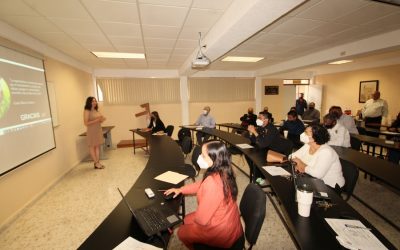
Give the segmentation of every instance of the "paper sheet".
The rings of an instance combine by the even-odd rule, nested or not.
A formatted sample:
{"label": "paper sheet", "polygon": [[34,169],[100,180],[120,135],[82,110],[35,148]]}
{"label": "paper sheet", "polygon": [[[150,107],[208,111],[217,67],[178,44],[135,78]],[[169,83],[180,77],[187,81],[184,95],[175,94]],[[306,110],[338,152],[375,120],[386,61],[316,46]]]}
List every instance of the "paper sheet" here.
{"label": "paper sheet", "polygon": [[155,177],[156,180],[162,181],[173,184],[177,184],[182,181],[188,177],[189,176],[185,175],[171,171],[168,171],[164,173]]}
{"label": "paper sheet", "polygon": [[270,175],[275,176],[290,176],[291,174],[281,167],[273,166],[263,166],[263,169],[267,171]]}
{"label": "paper sheet", "polygon": [[158,132],[151,134],[153,135],[159,136],[166,135],[166,133],[162,131],[160,131]]}
{"label": "paper sheet", "polygon": [[137,240],[131,237],[128,237],[116,247],[115,246],[114,250],[133,250],[131,249],[140,250],[162,250],[162,248],[155,247],[155,246],[144,243]]}
{"label": "paper sheet", "polygon": [[369,228],[366,228],[359,220],[337,219],[331,219],[327,218],[326,221],[336,233],[338,236],[336,237],[340,244],[345,247],[349,249],[375,250],[380,249],[387,249],[372,233]]}
{"label": "paper sheet", "polygon": [[192,128],[199,129],[197,128],[202,129],[203,127],[204,126],[190,125],[185,125],[182,127],[187,128]]}
{"label": "paper sheet", "polygon": [[381,133],[384,134],[393,135],[397,135],[400,133],[396,132],[389,131],[385,131]]}
{"label": "paper sheet", "polygon": [[236,144],[237,147],[244,149],[255,148],[253,146],[245,143],[241,144]]}

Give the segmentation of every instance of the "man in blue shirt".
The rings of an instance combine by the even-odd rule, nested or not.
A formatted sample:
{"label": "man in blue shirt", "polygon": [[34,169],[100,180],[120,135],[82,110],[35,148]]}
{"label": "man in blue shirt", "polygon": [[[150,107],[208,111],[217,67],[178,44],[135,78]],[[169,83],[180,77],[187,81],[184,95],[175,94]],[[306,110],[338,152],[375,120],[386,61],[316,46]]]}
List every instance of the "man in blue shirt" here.
{"label": "man in blue shirt", "polygon": [[288,134],[287,139],[291,140],[295,146],[296,147],[300,148],[302,144],[300,141],[300,135],[304,132],[305,128],[305,127],[303,123],[300,119],[299,120],[296,111],[289,111],[287,115],[287,120],[285,121],[280,129],[280,132],[283,133],[283,131],[287,130]]}
{"label": "man in blue shirt", "polygon": [[[200,115],[195,123],[196,126],[202,126],[208,128],[214,128],[216,127],[216,123],[214,118],[209,114],[210,112],[210,108],[209,106],[205,106],[203,110],[203,113]],[[210,136],[206,134],[199,131],[198,131],[196,135],[198,144],[200,145],[210,137]]]}

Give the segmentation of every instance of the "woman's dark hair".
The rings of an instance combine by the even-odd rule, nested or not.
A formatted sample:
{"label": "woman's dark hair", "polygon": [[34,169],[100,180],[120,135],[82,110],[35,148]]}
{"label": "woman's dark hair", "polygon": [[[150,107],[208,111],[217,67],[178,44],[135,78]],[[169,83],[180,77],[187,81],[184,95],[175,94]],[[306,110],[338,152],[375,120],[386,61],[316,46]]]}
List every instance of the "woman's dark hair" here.
{"label": "woman's dark hair", "polygon": [[160,119],[159,115],[157,111],[155,111],[151,112],[152,116],[153,114],[156,120],[160,120]]}
{"label": "woman's dark hair", "polygon": [[312,125],[310,126],[312,131],[312,137],[316,143],[316,144],[321,145],[327,143],[330,139],[330,135],[327,129],[324,127],[318,124],[314,125]]}
{"label": "woman's dark hair", "polygon": [[223,187],[224,197],[227,202],[230,195],[236,202],[238,191],[235,175],[231,166],[231,156],[224,143],[217,141],[209,141],[204,144],[207,150],[209,156],[213,162],[212,166],[208,168],[203,177],[203,181],[209,176],[213,174],[219,174],[223,183]]}
{"label": "woman's dark hair", "polygon": [[[85,110],[89,110],[90,111],[92,107],[92,102],[94,98],[95,100],[95,97],[90,96],[86,99],[86,103],[84,107]],[[98,108],[98,105],[96,105],[95,109],[97,112]]]}

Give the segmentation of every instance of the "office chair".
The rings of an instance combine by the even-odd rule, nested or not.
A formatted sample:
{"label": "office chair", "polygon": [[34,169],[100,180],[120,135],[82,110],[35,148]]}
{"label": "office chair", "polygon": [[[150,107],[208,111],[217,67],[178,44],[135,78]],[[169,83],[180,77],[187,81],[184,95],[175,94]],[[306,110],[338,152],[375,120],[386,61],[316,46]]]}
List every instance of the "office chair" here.
{"label": "office chair", "polygon": [[[261,228],[264,221],[266,210],[266,197],[264,193],[260,187],[255,184],[249,183],[246,188],[241,199],[239,208],[245,225],[244,230],[244,236],[240,237],[233,245],[230,249],[236,250],[237,249],[245,249],[245,238],[247,241],[250,245],[248,250],[251,250],[253,246],[256,242],[260,233]],[[194,244],[194,250],[202,250],[221,249],[202,244]]]}
{"label": "office chair", "polygon": [[359,173],[359,169],[351,162],[344,160],[340,159],[343,175],[345,179],[345,184],[342,189],[342,198],[344,193],[345,196],[343,200],[348,201],[352,195],[356,185],[358,179]]}
{"label": "office chair", "polygon": [[166,132],[168,136],[171,137],[173,133],[174,129],[174,126],[172,125],[168,125],[165,130],[165,134]]}

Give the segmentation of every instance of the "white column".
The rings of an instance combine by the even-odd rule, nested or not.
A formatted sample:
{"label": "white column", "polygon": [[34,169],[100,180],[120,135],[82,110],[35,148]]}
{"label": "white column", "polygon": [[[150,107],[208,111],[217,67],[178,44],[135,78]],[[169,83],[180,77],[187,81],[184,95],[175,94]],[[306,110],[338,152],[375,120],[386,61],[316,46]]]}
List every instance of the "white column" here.
{"label": "white column", "polygon": [[255,113],[258,114],[262,109],[262,94],[263,92],[261,84],[262,80],[262,78],[260,77],[256,77],[255,80]]}
{"label": "white column", "polygon": [[188,81],[187,76],[181,76],[180,79],[180,94],[181,100],[182,118],[182,124],[185,125],[189,124],[189,110],[188,85]]}

